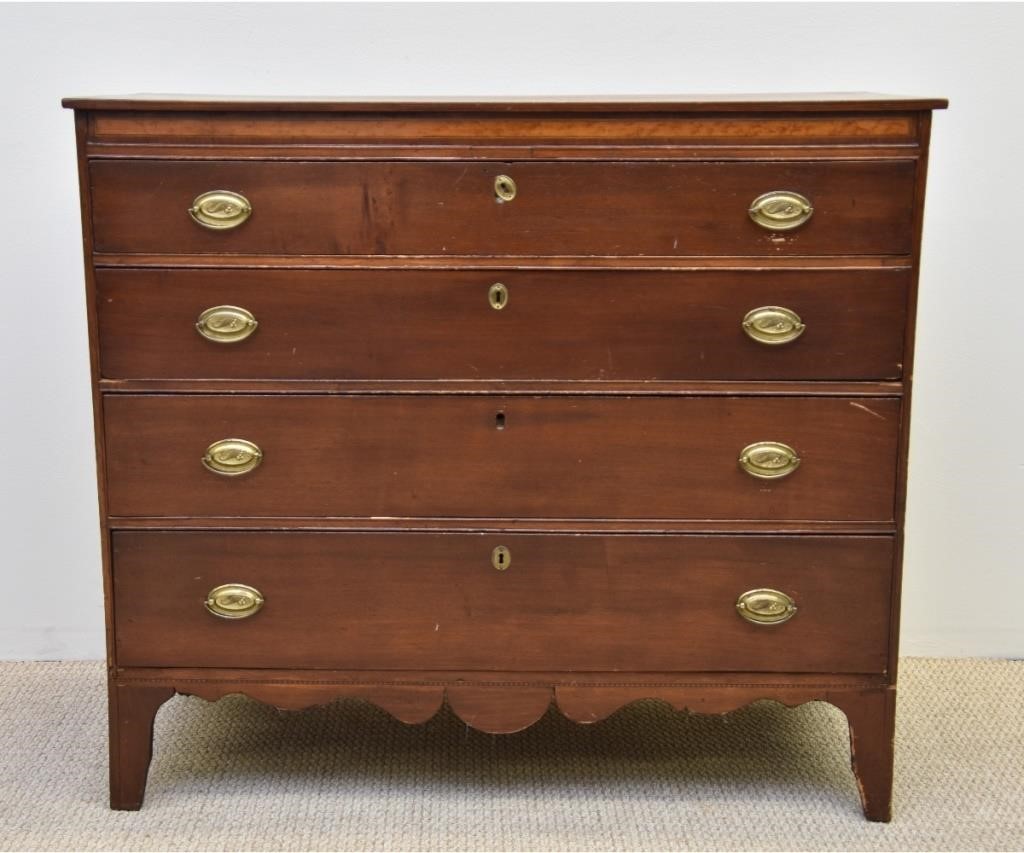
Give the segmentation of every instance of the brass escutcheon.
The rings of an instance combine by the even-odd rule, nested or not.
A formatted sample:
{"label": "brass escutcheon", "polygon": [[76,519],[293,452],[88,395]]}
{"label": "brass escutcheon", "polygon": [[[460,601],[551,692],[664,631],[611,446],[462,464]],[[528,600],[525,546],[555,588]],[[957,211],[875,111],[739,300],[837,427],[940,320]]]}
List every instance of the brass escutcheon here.
{"label": "brass escutcheon", "polygon": [[504,546],[497,546],[492,550],[491,560],[493,567],[499,571],[503,571],[509,568],[511,561],[511,554],[509,549]]}
{"label": "brass escutcheon", "polygon": [[814,211],[809,199],[799,193],[790,191],[772,191],[759,196],[752,202],[748,212],[754,222],[765,229],[779,231],[795,229],[810,219]]}
{"label": "brass escutcheon", "polygon": [[494,181],[494,192],[499,201],[510,202],[516,197],[517,189],[515,181],[510,177],[506,175],[498,175]]}
{"label": "brass escutcheon", "polygon": [[212,443],[207,449],[201,461],[205,468],[214,473],[225,476],[239,476],[250,472],[260,465],[264,454],[257,445],[245,439],[229,438]]}
{"label": "brass escutcheon", "polygon": [[789,343],[800,337],[805,330],[805,326],[798,315],[790,309],[779,306],[763,306],[749,311],[742,320],[742,329],[753,340],[766,345],[777,345]]}
{"label": "brass escutcheon", "polygon": [[241,194],[226,190],[212,190],[197,196],[188,212],[194,221],[203,227],[215,230],[226,230],[241,226],[250,216],[253,210],[250,202]]}
{"label": "brass escutcheon", "polygon": [[771,441],[761,441],[749,445],[742,450],[738,461],[741,468],[751,476],[761,479],[779,479],[790,475],[799,467],[801,460],[793,448],[781,442]]}
{"label": "brass escutcheon", "polygon": [[508,302],[508,290],[506,286],[500,282],[491,285],[488,292],[488,301],[492,308],[499,310],[505,308]]}
{"label": "brass escutcheon", "polygon": [[229,305],[221,305],[208,308],[200,314],[195,325],[197,332],[206,339],[219,343],[235,343],[246,339],[256,330],[258,323],[252,313],[243,308]]}
{"label": "brass escutcheon", "polygon": [[253,587],[243,584],[232,583],[218,586],[209,592],[205,602],[206,609],[212,614],[225,619],[241,619],[251,617],[260,610],[265,601],[260,591]]}
{"label": "brass escutcheon", "polygon": [[797,608],[792,598],[783,592],[768,588],[748,590],[740,595],[735,605],[738,615],[750,623],[762,625],[775,625],[784,623],[793,617],[797,612]]}

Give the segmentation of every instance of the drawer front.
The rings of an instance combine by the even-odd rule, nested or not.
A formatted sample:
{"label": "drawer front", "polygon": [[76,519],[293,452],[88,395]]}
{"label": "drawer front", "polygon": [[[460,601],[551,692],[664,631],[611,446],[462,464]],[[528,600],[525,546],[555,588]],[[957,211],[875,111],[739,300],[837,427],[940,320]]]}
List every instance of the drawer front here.
{"label": "drawer front", "polygon": [[[598,397],[210,395],[117,395],[105,398],[108,501],[113,516],[283,516],[517,518],[641,518],[886,521],[892,520],[900,402],[894,398],[664,397]],[[741,470],[738,460],[744,448],[759,441],[790,444],[802,462],[795,471],[780,479],[759,479]],[[201,460],[210,444],[229,438],[251,441],[262,455],[258,467],[238,477],[206,471]],[[256,454],[249,450],[234,461],[254,461]]]}
{"label": "drawer front", "polygon": [[[119,666],[299,667],[304,668],[565,671],[679,671],[880,672],[885,669],[893,547],[889,537],[745,537],[456,534],[135,532],[113,534],[114,602]],[[783,624],[753,624],[740,617],[735,604],[744,591],[768,587],[790,596],[798,610]],[[263,607],[247,618],[226,619],[210,614],[205,605],[210,590],[225,584],[247,584],[262,594]],[[498,571],[492,565],[492,550],[500,545],[508,548],[508,568]]]}
{"label": "drawer front", "polygon": [[[905,270],[788,270],[685,272],[617,271],[475,271],[105,270],[97,271],[101,372],[108,378],[181,378],[409,380],[449,379],[680,380],[694,379],[817,380],[894,379],[900,377],[908,274]],[[252,335],[217,334],[217,327],[196,331],[199,315],[218,306],[244,307],[258,323]],[[743,321],[750,312],[777,305],[792,311],[803,327],[775,337],[744,332]]]}
{"label": "drawer front", "polygon": [[[95,248],[102,253],[221,253],[349,255],[653,255],[908,254],[912,248],[914,161],[687,163],[590,163],[478,162],[410,163],[93,161],[90,171]],[[768,230],[754,223],[748,212],[756,198],[776,190],[803,194],[814,207],[810,220],[792,231]],[[233,229],[210,229],[194,222],[188,210],[200,195],[219,189],[241,194],[251,205],[251,217]],[[517,185],[514,200],[500,201],[494,184],[504,174]]]}

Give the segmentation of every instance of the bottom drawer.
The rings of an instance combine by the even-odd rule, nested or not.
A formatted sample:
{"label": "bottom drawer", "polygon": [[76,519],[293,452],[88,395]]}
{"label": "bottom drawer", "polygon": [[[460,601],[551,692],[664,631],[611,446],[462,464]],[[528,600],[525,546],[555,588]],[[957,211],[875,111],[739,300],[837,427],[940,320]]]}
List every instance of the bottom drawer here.
{"label": "bottom drawer", "polygon": [[[538,671],[674,671],[883,672],[886,666],[893,542],[890,537],[503,534],[497,533],[207,532],[120,531],[112,536],[117,664],[141,666]],[[789,595],[798,610],[780,624],[754,624],[741,617],[736,605],[742,593],[764,587]],[[240,583],[258,590],[264,602],[252,615],[222,619],[206,606],[211,588]],[[219,605],[231,609],[245,604],[228,595]]]}

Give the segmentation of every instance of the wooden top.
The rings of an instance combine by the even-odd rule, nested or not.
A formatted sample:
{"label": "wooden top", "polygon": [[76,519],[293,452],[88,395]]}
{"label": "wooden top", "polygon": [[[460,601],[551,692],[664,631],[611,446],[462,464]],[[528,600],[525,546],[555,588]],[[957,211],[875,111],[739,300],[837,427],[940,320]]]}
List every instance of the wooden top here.
{"label": "wooden top", "polygon": [[356,97],[334,98],[322,96],[285,97],[141,94],[112,97],[70,97],[62,100],[65,108],[96,110],[221,111],[384,112],[432,112],[449,110],[491,112],[591,112],[614,113],[655,112],[704,112],[753,113],[803,111],[830,112],[871,111],[896,111],[942,109],[948,106],[947,99],[862,93],[790,93],[784,94],[557,96],[525,97]]}

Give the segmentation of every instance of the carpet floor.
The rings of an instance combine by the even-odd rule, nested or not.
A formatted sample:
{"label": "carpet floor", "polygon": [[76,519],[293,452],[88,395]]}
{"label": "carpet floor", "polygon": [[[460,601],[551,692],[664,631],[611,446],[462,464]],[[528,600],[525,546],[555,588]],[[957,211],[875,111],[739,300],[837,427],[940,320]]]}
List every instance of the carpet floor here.
{"label": "carpet floor", "polygon": [[213,703],[177,696],[160,710],[146,803],[140,813],[116,813],[107,809],[105,693],[103,666],[92,662],[0,663],[0,850],[1018,850],[1024,847],[1024,661],[905,659],[902,665],[898,712],[894,822],[885,826],[863,820],[849,763],[846,719],[833,707],[814,702],[792,710],[764,701],[723,717],[680,714],[657,702],[637,703],[592,726],[579,726],[552,712],[535,726],[517,735],[491,736],[468,729],[446,710],[422,727],[405,726],[372,706],[353,700],[300,712],[279,712],[235,695]]}

